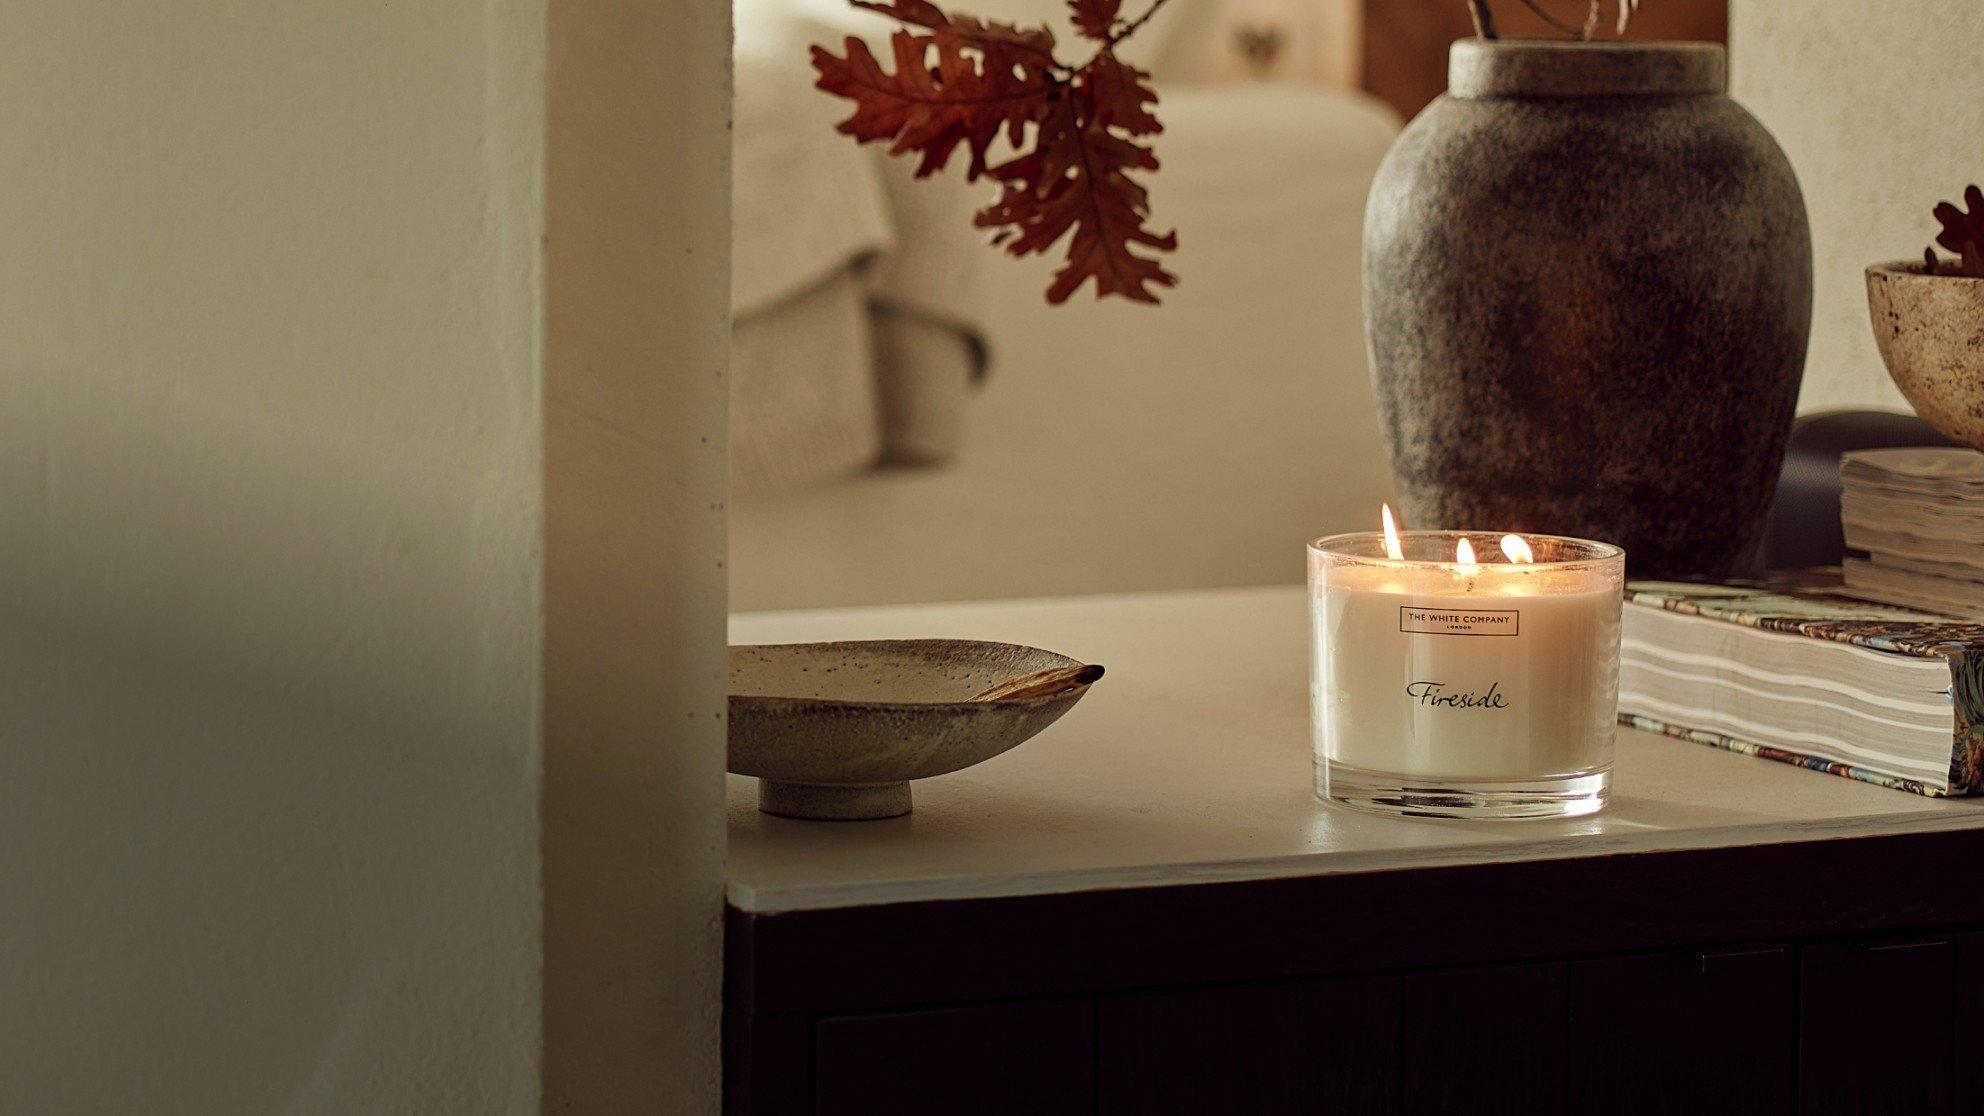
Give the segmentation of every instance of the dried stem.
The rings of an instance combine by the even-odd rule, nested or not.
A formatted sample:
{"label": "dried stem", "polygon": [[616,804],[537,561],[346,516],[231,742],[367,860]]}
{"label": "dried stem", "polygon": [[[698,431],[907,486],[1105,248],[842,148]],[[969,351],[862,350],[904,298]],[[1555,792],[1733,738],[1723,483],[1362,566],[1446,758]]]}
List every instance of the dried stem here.
{"label": "dried stem", "polygon": [[1135,33],[1146,23],[1166,4],[1169,0],[1153,0],[1151,6],[1135,19],[1126,24],[1119,30],[1111,34],[1105,49],[1113,49],[1114,46]]}
{"label": "dried stem", "polygon": [[[1582,26],[1574,26],[1553,15],[1544,5],[1546,0],[1518,0],[1522,5],[1554,30],[1579,41],[1590,41],[1603,21],[1606,0],[1587,0],[1587,12]],[[1465,0],[1477,35],[1485,39],[1493,39],[1497,37],[1492,11],[1487,0]],[[1617,32],[1623,35],[1639,0],[1614,0],[1618,9]]]}
{"label": "dried stem", "polygon": [[[1597,28],[1602,18],[1603,0],[1590,0],[1586,19],[1579,35],[1580,40],[1590,40]],[[1628,10],[1627,5],[1627,0],[1618,0],[1622,13]]]}

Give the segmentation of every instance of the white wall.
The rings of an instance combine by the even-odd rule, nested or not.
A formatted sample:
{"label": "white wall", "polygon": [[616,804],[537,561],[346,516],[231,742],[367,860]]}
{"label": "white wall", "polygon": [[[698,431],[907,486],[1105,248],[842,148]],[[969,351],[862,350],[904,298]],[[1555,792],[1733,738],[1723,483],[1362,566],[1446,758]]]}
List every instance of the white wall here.
{"label": "white wall", "polygon": [[729,5],[727,0],[551,0],[547,155],[545,449],[544,1110],[561,1113],[714,1113],[718,1104],[724,817],[726,400],[729,341]]}
{"label": "white wall", "polygon": [[0,1107],[21,1111],[528,1111],[537,1105],[539,1056],[538,707],[538,273],[544,8],[540,0],[427,0],[421,3],[38,0],[7,5],[0,51],[0,555]]}
{"label": "white wall", "polygon": [[1957,198],[1965,184],[1984,179],[1984,70],[1957,60],[1951,45],[1975,40],[1980,12],[1977,0],[1731,0],[1732,93],[1772,130],[1791,158],[1806,196],[1814,231],[1816,290],[1814,328],[1800,410],[1857,404],[1907,409],[1885,375],[1869,329],[1862,273],[1871,262],[1919,257],[1937,229],[1929,210],[1938,201]]}

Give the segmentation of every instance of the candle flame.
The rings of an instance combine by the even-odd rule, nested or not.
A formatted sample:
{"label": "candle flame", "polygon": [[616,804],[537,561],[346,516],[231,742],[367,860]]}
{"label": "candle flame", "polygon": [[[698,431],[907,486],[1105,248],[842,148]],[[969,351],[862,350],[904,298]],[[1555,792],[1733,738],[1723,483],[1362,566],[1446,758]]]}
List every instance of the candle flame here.
{"label": "candle flame", "polygon": [[1513,564],[1533,564],[1535,560],[1534,553],[1525,540],[1515,534],[1507,534],[1500,539],[1500,547],[1506,558]]}
{"label": "candle flame", "polygon": [[1468,539],[1462,537],[1457,542],[1455,560],[1462,572],[1470,575],[1476,572],[1478,565],[1475,552]]}
{"label": "candle flame", "polygon": [[1388,504],[1381,504],[1381,513],[1385,550],[1388,558],[1392,560],[1403,560],[1403,553],[1398,530],[1393,513]]}

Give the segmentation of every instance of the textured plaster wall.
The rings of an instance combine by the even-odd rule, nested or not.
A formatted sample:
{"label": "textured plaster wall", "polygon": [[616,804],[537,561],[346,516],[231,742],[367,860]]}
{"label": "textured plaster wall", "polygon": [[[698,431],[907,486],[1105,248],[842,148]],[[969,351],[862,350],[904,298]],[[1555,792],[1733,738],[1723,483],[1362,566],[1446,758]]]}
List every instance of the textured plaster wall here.
{"label": "textured plaster wall", "polygon": [[724,822],[726,380],[729,348],[729,0],[551,0],[547,168],[545,443],[544,1098],[546,1112],[714,1113],[718,1106]]}
{"label": "textured plaster wall", "polygon": [[545,14],[540,0],[424,0],[420,3],[31,0],[7,5],[0,56],[0,591],[0,1109],[27,1112],[519,1112],[537,1107],[540,1045],[538,812],[539,248]]}
{"label": "textured plaster wall", "polygon": [[1984,179],[1984,69],[1951,62],[1950,44],[1974,40],[1981,9],[1978,0],[1731,0],[1732,93],[1772,130],[1791,158],[1806,196],[1814,232],[1816,287],[1814,328],[1800,410],[1865,404],[1907,409],[1886,377],[1869,331],[1862,273],[1868,263],[1920,255],[1936,228],[1928,210],[1937,201],[1956,197],[1966,183]]}

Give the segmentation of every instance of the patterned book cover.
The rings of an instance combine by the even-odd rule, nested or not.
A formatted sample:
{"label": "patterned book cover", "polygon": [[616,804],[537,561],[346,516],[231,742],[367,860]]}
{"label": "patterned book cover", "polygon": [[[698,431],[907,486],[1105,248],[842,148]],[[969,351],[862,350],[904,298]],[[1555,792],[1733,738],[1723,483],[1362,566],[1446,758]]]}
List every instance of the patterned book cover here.
{"label": "patterned book cover", "polygon": [[1874,651],[1943,660],[1950,669],[1954,727],[1948,789],[1790,750],[1630,715],[1621,715],[1622,722],[1644,729],[1929,796],[1971,794],[1984,780],[1984,624],[1839,596],[1840,577],[1836,568],[1778,575],[1763,583],[1718,585],[1637,581],[1626,585],[1628,602],[1765,630],[1850,644]]}

